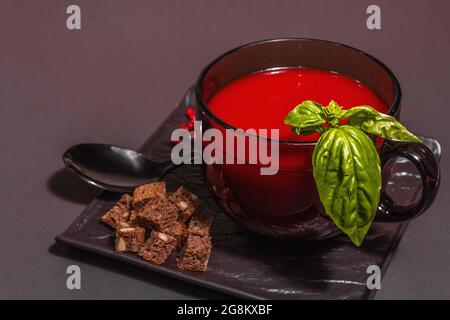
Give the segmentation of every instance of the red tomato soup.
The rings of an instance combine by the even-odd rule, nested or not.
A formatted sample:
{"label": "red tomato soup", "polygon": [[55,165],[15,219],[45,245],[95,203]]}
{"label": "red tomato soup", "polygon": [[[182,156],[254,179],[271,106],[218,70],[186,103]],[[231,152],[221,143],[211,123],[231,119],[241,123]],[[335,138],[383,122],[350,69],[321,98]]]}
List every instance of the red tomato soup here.
{"label": "red tomato soup", "polygon": [[[281,140],[314,141],[318,138],[317,133],[306,137],[294,134],[289,126],[284,124],[284,120],[289,111],[305,100],[314,100],[325,106],[332,100],[347,108],[358,105],[369,105],[382,112],[387,112],[388,108],[382,99],[368,87],[349,77],[338,73],[316,69],[298,68],[287,68],[257,72],[232,81],[219,90],[208,102],[209,109],[220,119],[232,127],[243,129],[279,129]],[[261,177],[260,166],[251,164],[229,164],[208,166],[206,174],[223,201],[228,201],[228,212],[250,228],[258,232],[267,234],[266,224],[261,224],[262,215],[271,226],[289,224],[293,222],[308,221],[309,225],[327,225],[330,234],[336,233],[336,226],[324,215],[317,216],[317,212],[323,212],[316,189],[312,169],[312,161],[313,145],[293,144],[279,144],[279,171],[275,174]],[[222,126],[210,120],[211,126],[223,131]],[[248,155],[248,145],[244,148]],[[232,196],[230,190],[234,190]]]}
{"label": "red tomato soup", "polygon": [[233,81],[226,85],[215,94],[208,103],[209,107],[216,116],[226,123],[236,128],[247,129],[280,129],[280,139],[287,140],[313,141],[317,139],[317,134],[306,137],[297,135],[292,132],[290,127],[284,124],[284,119],[290,110],[305,100],[313,100],[325,106],[332,100],[345,108],[361,105],[369,105],[381,112],[387,112],[388,108],[382,99],[377,96],[372,90],[365,85],[343,74],[318,69],[300,68],[288,68],[276,70],[267,70],[248,75]]}

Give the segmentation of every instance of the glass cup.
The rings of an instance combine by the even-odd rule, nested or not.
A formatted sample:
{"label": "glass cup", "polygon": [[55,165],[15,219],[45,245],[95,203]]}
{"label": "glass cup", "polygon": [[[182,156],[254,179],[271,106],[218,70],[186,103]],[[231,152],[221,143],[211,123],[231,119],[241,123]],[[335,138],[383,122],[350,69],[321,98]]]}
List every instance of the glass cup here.
{"label": "glass cup", "polygon": [[[291,240],[318,240],[330,238],[341,233],[326,214],[319,199],[312,172],[312,153],[316,142],[308,142],[280,140],[278,145],[279,151],[279,172],[274,175],[260,175],[260,164],[219,164],[203,165],[204,172],[209,189],[225,213],[237,222],[254,232],[268,237]],[[197,114],[202,121],[203,129],[216,128],[223,132],[227,129],[237,129],[216,116],[208,106],[208,102],[214,94],[230,81],[255,72],[275,68],[298,67],[315,68],[338,72],[349,76],[369,86],[389,107],[388,113],[399,119],[401,94],[399,83],[393,73],[379,60],[357,49],[338,43],[320,40],[295,38],[267,40],[248,44],[229,51],[216,59],[203,70],[198,79],[195,90]],[[382,190],[378,211],[375,221],[390,222],[404,221],[416,217],[424,212],[432,203],[438,191],[439,183],[439,171],[438,162],[433,153],[424,144],[384,141],[380,138],[377,142],[383,171],[387,171],[391,159],[397,157],[407,158],[418,168],[422,182],[422,195],[415,205],[398,205]],[[249,139],[260,139],[258,136]]]}

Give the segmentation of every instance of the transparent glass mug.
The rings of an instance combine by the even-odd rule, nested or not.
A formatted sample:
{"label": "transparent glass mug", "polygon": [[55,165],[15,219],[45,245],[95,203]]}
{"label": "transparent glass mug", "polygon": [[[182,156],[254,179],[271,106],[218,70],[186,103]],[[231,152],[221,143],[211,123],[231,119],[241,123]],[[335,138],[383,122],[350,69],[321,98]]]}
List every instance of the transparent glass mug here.
{"label": "transparent glass mug", "polygon": [[[280,139],[278,146],[279,150],[279,172],[274,175],[260,175],[260,165],[250,164],[221,164],[203,165],[204,172],[209,189],[225,213],[240,224],[258,234],[270,237],[291,240],[318,240],[330,238],[341,233],[325,213],[319,199],[312,172],[312,153],[316,142],[285,141]],[[229,51],[216,59],[203,70],[198,79],[195,92],[197,115],[202,121],[203,130],[215,127],[223,132],[227,129],[236,129],[216,116],[208,107],[208,102],[215,93],[232,80],[262,70],[287,67],[304,67],[335,71],[349,76],[367,85],[381,97],[389,107],[389,114],[397,118],[400,114],[400,105],[401,93],[399,84],[393,73],[382,63],[373,57],[357,49],[337,43],[327,41],[310,39],[275,39],[248,44]],[[396,204],[382,191],[377,215],[374,221],[395,222],[411,219],[423,213],[433,203],[439,187],[439,171],[438,162],[433,153],[422,143],[394,143],[380,139],[377,143],[383,169],[386,170],[390,159],[394,157],[405,157],[417,167],[422,180],[422,196],[412,207]]]}

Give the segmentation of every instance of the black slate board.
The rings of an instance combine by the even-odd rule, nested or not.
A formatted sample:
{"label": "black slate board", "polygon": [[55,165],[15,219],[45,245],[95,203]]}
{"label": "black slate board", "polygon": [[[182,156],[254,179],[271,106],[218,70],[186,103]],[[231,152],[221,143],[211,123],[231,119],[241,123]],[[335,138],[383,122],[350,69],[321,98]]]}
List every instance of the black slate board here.
{"label": "black slate board", "polygon": [[[90,204],[65,232],[58,236],[55,240],[83,249],[148,269],[162,274],[238,297],[254,299],[371,299],[376,291],[367,289],[366,282],[368,276],[366,272],[368,265],[379,265],[383,274],[388,266],[391,257],[407,225],[406,223],[374,224],[362,247],[357,248],[344,236],[320,242],[300,243],[284,243],[260,238],[247,233],[223,214],[208,192],[200,168],[195,166],[181,166],[164,177],[170,191],[182,184],[201,198],[202,209],[213,213],[215,217],[212,229],[213,241],[213,248],[207,272],[203,273],[177,271],[175,264],[175,255],[171,256],[164,266],[158,266],[147,262],[134,255],[115,252],[113,246],[114,234],[112,230],[99,222],[99,217],[111,207],[119,198],[117,194],[104,192]],[[161,161],[169,159],[171,145],[169,141],[171,131],[186,120],[184,113],[186,106],[193,103],[192,91],[189,91],[179,105],[140,150],[154,160]],[[418,175],[412,172],[406,187],[395,188],[395,177],[387,186],[394,193],[420,194],[421,189]],[[404,173],[412,168],[400,160],[396,165],[396,169]],[[439,146],[432,138],[425,140],[439,156]]]}

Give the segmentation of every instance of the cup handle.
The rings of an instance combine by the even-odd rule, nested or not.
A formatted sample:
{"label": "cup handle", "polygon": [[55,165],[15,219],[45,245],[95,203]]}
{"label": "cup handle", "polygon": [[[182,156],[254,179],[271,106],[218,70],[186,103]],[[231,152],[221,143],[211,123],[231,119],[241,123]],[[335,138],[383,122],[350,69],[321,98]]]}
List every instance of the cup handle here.
{"label": "cup handle", "polygon": [[416,217],[420,215],[431,206],[438,192],[440,179],[440,173],[438,160],[430,149],[422,143],[399,142],[385,140],[380,156],[382,170],[393,156],[403,157],[411,161],[417,168],[420,174],[422,182],[422,195],[420,200],[415,206],[407,205],[407,206],[395,204],[382,189],[381,193],[380,200],[375,221],[380,222],[396,222],[408,220]]}

